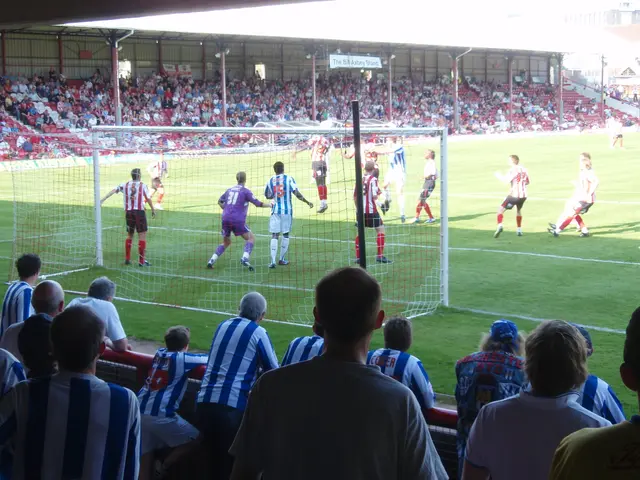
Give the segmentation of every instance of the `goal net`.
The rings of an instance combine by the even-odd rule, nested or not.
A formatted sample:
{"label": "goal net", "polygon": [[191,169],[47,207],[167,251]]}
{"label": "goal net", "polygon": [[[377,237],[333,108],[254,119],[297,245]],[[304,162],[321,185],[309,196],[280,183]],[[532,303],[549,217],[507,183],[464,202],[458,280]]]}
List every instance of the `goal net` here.
{"label": "goal net", "polygon": [[[83,138],[58,138],[63,157],[0,162],[1,183],[12,186],[13,214],[12,259],[28,251],[41,255],[44,275],[57,278],[67,290],[85,291],[92,278],[105,274],[116,282],[118,298],[235,315],[241,295],[253,290],[261,292],[269,300],[268,319],[307,324],[312,322],[313,293],[316,282],[331,269],[356,264],[357,211],[354,201],[356,170],[353,131],[348,125],[330,129],[313,127],[236,129],[176,127],[97,127]],[[446,195],[446,133],[437,129],[362,128],[362,162],[378,159],[380,191],[378,211],[386,210],[385,200],[390,200],[386,214],[380,213],[385,229],[365,228],[366,269],[381,282],[386,313],[414,317],[427,314],[448,301]],[[125,206],[138,193],[126,189],[136,167],[156,209],[155,219],[146,205],[146,245],[140,245],[137,231],[131,244],[130,264],[125,264],[127,229]],[[420,211],[420,223],[414,223],[424,184],[425,153],[433,149],[439,177],[427,200],[434,223],[424,208]],[[223,224],[220,204],[252,200],[238,189],[222,195],[237,184],[237,172],[245,172],[244,186],[257,198],[247,206],[246,224],[242,218],[242,205],[238,205],[240,219]],[[284,163],[284,173],[295,180],[299,194],[313,204],[313,209],[293,194],[290,205],[284,205],[292,184],[277,180],[270,192],[267,187],[277,162]],[[281,201],[284,214],[274,221],[273,208],[259,208],[259,204]],[[400,150],[404,155],[404,172],[391,163]],[[329,168],[326,177],[316,163],[321,156]],[[130,226],[136,231],[142,219],[129,219]],[[140,246],[149,265],[140,266]],[[289,229],[285,216],[290,212],[293,220]],[[114,194],[100,206],[100,200],[115,190]],[[84,142],[91,143],[90,147],[72,148]],[[9,281],[16,277],[10,265]],[[215,265],[207,268],[214,253]],[[278,225],[282,234],[273,237]]]}

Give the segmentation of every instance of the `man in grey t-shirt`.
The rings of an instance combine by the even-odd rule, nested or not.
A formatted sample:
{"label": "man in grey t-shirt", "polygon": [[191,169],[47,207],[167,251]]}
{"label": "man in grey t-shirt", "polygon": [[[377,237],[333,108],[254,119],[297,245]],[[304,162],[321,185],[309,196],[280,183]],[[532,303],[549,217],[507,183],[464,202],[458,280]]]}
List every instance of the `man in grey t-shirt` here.
{"label": "man in grey t-shirt", "polygon": [[415,396],[406,387],[381,373],[379,367],[366,365],[367,354],[373,331],[381,326],[384,316],[381,306],[381,289],[377,281],[361,268],[343,268],[328,274],[316,286],[315,322],[324,327],[326,353],[309,361],[270,371],[260,378],[251,392],[240,430],[229,452],[236,457],[231,480],[254,480],[262,475],[263,480],[326,479],[365,480],[448,479],[433,443]]}

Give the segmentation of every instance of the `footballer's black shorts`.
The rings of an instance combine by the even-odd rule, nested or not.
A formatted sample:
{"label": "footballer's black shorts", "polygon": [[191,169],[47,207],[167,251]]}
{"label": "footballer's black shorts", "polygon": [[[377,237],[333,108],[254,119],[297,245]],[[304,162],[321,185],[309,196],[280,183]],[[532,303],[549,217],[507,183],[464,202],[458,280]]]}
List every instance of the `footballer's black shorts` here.
{"label": "footballer's black shorts", "polygon": [[364,213],[364,226],[368,228],[376,228],[383,225],[383,221],[378,212],[371,214]]}
{"label": "footballer's black shorts", "polygon": [[623,139],[623,135],[622,134],[618,134],[613,137],[616,139]]}
{"label": "footballer's black shorts", "polygon": [[328,168],[327,167],[327,163],[324,161],[313,161],[312,164],[313,176],[318,186],[322,186],[325,185],[327,172]]}
{"label": "footballer's black shorts", "polygon": [[425,202],[431,195],[434,189],[436,184],[435,179],[427,178],[429,179],[425,179],[422,190],[419,197],[422,202]]}
{"label": "footballer's black shorts", "polygon": [[522,198],[514,197],[509,195],[505,199],[501,205],[501,206],[507,210],[511,210],[514,206],[518,208],[516,209],[521,209],[526,201],[526,197]]}
{"label": "footballer's black shorts", "polygon": [[152,179],[152,187],[153,189],[157,189],[161,187],[163,187],[162,180],[159,178],[157,177]]}
{"label": "footballer's black shorts", "polygon": [[580,214],[580,215],[588,213],[589,209],[593,206],[593,203],[591,203],[583,201],[578,201],[574,207],[576,214]]}
{"label": "footballer's black shorts", "polygon": [[127,233],[132,234],[135,232],[142,233],[147,232],[148,228],[146,214],[144,210],[131,210],[126,212],[126,219]]}

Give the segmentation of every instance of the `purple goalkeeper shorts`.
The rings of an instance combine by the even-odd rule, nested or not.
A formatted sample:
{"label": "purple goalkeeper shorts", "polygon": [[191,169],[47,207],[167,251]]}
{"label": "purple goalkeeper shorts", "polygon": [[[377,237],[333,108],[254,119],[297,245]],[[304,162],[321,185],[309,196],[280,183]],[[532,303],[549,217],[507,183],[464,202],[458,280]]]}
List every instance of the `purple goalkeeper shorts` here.
{"label": "purple goalkeeper shorts", "polygon": [[229,237],[233,233],[236,237],[251,232],[247,225],[243,222],[223,221],[222,224],[222,233],[221,231],[223,237]]}

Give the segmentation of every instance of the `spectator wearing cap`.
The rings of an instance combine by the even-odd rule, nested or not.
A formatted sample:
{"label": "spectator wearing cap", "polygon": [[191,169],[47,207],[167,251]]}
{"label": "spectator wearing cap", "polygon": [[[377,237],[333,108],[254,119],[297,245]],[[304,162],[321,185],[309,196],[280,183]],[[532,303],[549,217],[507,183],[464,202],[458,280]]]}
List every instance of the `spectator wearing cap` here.
{"label": "spectator wearing cap", "polygon": [[585,340],[574,326],[566,322],[553,320],[541,323],[527,338],[525,344],[525,370],[531,388],[521,391],[518,395],[485,405],[481,410],[470,431],[465,454],[463,480],[514,480],[542,480],[548,478],[554,453],[561,440],[568,435],[583,428],[596,428],[612,425],[609,421],[585,409],[576,402],[578,395],[575,390],[586,380],[588,374],[586,365],[587,349]]}
{"label": "spectator wearing cap", "polygon": [[35,254],[24,254],[17,260],[15,265],[20,280],[10,285],[5,294],[3,302],[0,323],[0,338],[11,325],[22,322],[35,313],[31,304],[31,298],[33,291],[33,287],[37,281],[40,273],[41,265],[41,259]]}
{"label": "spectator wearing cap", "polygon": [[[612,389],[607,383],[595,375],[589,374],[586,381],[579,389],[579,397],[578,402],[586,409],[591,411],[615,424],[622,422],[626,419],[624,413],[623,408],[621,403]],[[583,327],[576,324],[572,324],[577,328],[584,338],[587,346],[587,357],[591,357],[594,351],[591,337],[589,332]]]}
{"label": "spectator wearing cap", "polygon": [[435,401],[435,395],[427,373],[418,357],[406,353],[412,345],[412,326],[411,321],[404,317],[392,317],[386,321],[383,327],[384,341],[384,348],[369,352],[367,358],[367,365],[377,365],[384,374],[399,381],[413,392],[422,410],[433,408]]}
{"label": "spectator wearing cap", "polygon": [[473,353],[459,360],[456,364],[455,369],[457,381],[455,392],[458,416],[457,435],[457,447],[459,463],[459,476],[461,476],[464,462],[466,444],[470,430],[481,408],[486,404],[518,394],[526,382],[524,368],[523,352],[525,339],[524,335],[513,322],[506,320],[498,320],[491,325],[489,333],[484,335],[481,340],[478,352]]}
{"label": "spectator wearing cap", "polygon": [[281,365],[282,367],[308,360],[322,354],[324,347],[324,330],[322,326],[314,322],[313,329],[314,335],[310,336],[296,338],[290,343],[283,357]]}
{"label": "spectator wearing cap", "polygon": [[[640,453],[640,416],[634,415],[629,422],[625,421],[613,426],[599,429],[585,428],[568,436],[561,442],[556,451],[551,469],[550,480],[635,480],[640,478],[640,464],[638,460]],[[625,386],[633,391],[640,404],[640,307],[633,312],[627,327],[623,353],[623,362],[620,368],[620,375]]]}
{"label": "spectator wearing cap", "polygon": [[142,416],[141,471],[140,480],[151,478],[155,450],[167,448],[173,449],[162,463],[162,470],[166,471],[192,449],[199,434],[198,430],[179,415],[177,411],[187,389],[188,377],[192,370],[207,363],[208,355],[187,353],[190,340],[190,330],[183,326],[174,326],[167,330],[164,337],[165,347],[158,350],[154,357],[150,374],[138,395]]}
{"label": "spectator wearing cap", "polygon": [[107,347],[115,351],[120,352],[132,349],[129,344],[118,313],[114,304],[112,303],[115,296],[116,287],[115,283],[105,276],[95,279],[91,284],[88,291],[88,296],[84,298],[75,298],[69,303],[68,307],[82,305],[92,308],[101,319],[105,325],[106,332],[105,343]]}
{"label": "spectator wearing cap", "polygon": [[327,274],[316,286],[314,315],[316,323],[324,327],[325,353],[310,360],[265,373],[256,383],[251,392],[241,427],[230,451],[235,457],[232,480],[254,480],[261,477],[282,480],[357,480],[448,479],[438,455],[416,398],[407,387],[383,374],[378,367],[365,364],[373,331],[381,326],[384,314],[380,307],[382,295],[379,283],[361,268],[342,268]]}
{"label": "spectator wearing cap", "polygon": [[[63,311],[64,307],[64,292],[61,286],[58,282],[51,280],[45,280],[38,284],[33,291],[31,302],[36,313],[23,322],[15,324],[9,327],[0,339],[0,347],[12,353],[18,360],[24,364],[28,371],[29,368],[24,361],[22,352],[19,343],[19,339],[22,331],[28,323],[40,324],[43,322],[51,323],[54,317]],[[39,345],[28,345],[28,340],[24,347],[30,349],[39,348],[42,344],[35,340]],[[35,327],[33,331],[37,331],[39,327]],[[48,346],[46,352],[51,352]]]}

